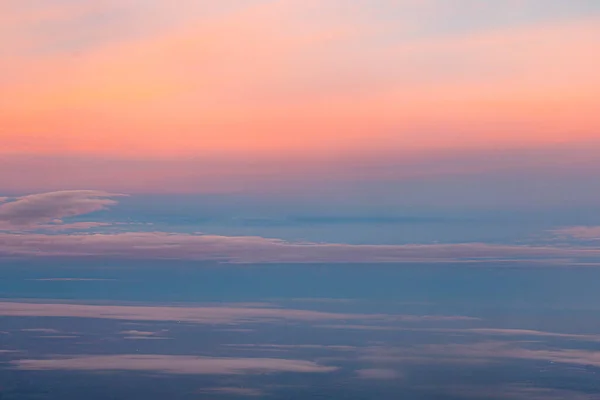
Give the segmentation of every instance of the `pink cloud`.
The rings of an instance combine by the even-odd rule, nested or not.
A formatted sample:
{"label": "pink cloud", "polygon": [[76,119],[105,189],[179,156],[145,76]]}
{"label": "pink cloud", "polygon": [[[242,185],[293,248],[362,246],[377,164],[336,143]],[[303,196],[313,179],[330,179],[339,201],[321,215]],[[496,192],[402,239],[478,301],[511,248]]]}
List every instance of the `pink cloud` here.
{"label": "pink cloud", "polygon": [[130,330],[128,331],[124,331],[120,332],[121,334],[129,336],[154,336],[163,332],[142,331],[136,330]]}
{"label": "pink cloud", "polygon": [[431,344],[407,348],[368,348],[362,359],[376,362],[393,364],[412,361],[419,362],[433,359],[439,362],[465,362],[487,363],[497,361],[501,359],[515,359],[547,361],[567,364],[600,366],[600,352],[594,350],[562,349],[536,350],[519,347],[513,342],[493,341],[468,344]]}
{"label": "pink cloud", "polygon": [[592,240],[596,240],[600,239],[600,226],[574,226],[553,230],[552,232],[557,235],[563,237],[570,237],[575,239]]}
{"label": "pink cloud", "polygon": [[276,344],[239,344],[235,345],[230,345],[230,347],[243,348],[254,349],[262,351],[269,350],[296,350],[300,349],[321,350],[344,351],[356,351],[357,347],[352,346],[340,345],[329,345],[307,344],[296,344],[292,345]]}
{"label": "pink cloud", "polygon": [[90,223],[62,224],[61,218],[77,216],[104,209],[117,203],[113,198],[119,195],[102,191],[88,190],[72,190],[35,194],[16,198],[11,201],[0,204],[0,230],[34,229],[48,227],[52,229],[77,229],[98,226],[95,222]]}
{"label": "pink cloud", "polygon": [[108,306],[69,304],[49,304],[0,302],[0,315],[5,316],[36,317],[69,317],[148,321],[178,321],[203,324],[223,324],[266,321],[288,320],[292,321],[365,320],[391,318],[383,315],[331,313],[305,310],[269,308],[231,307],[175,307],[159,306],[155,307],[143,306],[124,306],[112,305]]}
{"label": "pink cloud", "polygon": [[93,318],[138,321],[176,321],[201,324],[229,324],[276,321],[294,321],[313,322],[336,321],[340,323],[350,321],[420,322],[425,321],[440,321],[444,322],[476,320],[476,318],[465,316],[426,315],[422,316],[416,315],[355,314],[326,312],[283,308],[268,308],[233,306],[208,306],[190,307],[144,306],[98,305],[0,302],[0,316],[33,317],[60,317]]}
{"label": "pink cloud", "polygon": [[127,232],[111,234],[59,234],[55,235],[33,234],[14,234],[0,233],[0,255],[20,257],[45,256],[88,256],[103,257],[204,260],[211,260],[235,263],[294,263],[335,262],[358,263],[434,262],[490,262],[537,260],[547,263],[563,263],[580,258],[595,258],[600,256],[600,249],[590,248],[512,245],[500,245],[480,243],[438,244],[377,245],[360,245],[316,243],[297,243],[254,236],[230,237],[226,236],[157,232]]}
{"label": "pink cloud", "polygon": [[[588,334],[577,334],[521,329],[487,328],[416,328],[394,327],[381,327],[365,325],[365,329],[374,328],[372,329],[383,328],[389,330],[405,330],[419,332],[450,333],[465,334],[470,334],[486,336],[528,336],[535,337],[558,338],[582,341],[600,342],[600,335]],[[340,325],[338,329],[343,329],[344,325]],[[353,329],[359,329],[359,326]],[[348,328],[352,329],[353,325]]]}
{"label": "pink cloud", "polygon": [[143,371],[170,374],[220,374],[224,375],[257,374],[267,372],[325,373],[335,371],[337,367],[325,366],[309,361],[284,359],[254,358],[227,358],[184,356],[158,355],[129,355],[86,356],[69,357],[49,359],[24,359],[11,362],[15,369],[24,370],[66,370],[89,371]]}
{"label": "pink cloud", "polygon": [[55,220],[52,224],[38,225],[37,228],[42,229],[48,231],[63,231],[76,230],[74,231],[88,230],[93,228],[104,227],[114,225],[110,223],[92,222],[82,222],[68,223],[64,223],[60,220]]}

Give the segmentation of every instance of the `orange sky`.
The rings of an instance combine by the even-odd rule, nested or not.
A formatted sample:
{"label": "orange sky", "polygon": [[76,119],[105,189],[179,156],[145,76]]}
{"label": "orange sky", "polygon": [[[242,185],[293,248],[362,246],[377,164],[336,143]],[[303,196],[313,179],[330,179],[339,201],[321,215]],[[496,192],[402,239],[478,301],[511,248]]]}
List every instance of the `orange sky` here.
{"label": "orange sky", "polygon": [[[11,0],[0,6],[0,89],[0,155],[141,158],[201,157],[207,155],[298,158],[334,154],[425,151],[534,147],[563,142],[577,143],[600,139],[599,95],[600,91],[600,14],[574,16],[567,13],[516,23],[469,25],[503,11],[491,7],[465,8],[462,15],[451,14],[445,1],[381,0],[382,5],[397,13],[393,18],[373,11],[368,2],[312,1],[230,1],[225,10],[216,10],[206,2],[185,0],[177,9],[160,0],[151,1],[152,9],[135,6],[133,1],[47,2],[36,7],[19,6],[19,2]],[[458,26],[444,31],[437,27],[452,23]],[[510,2],[511,12],[519,11],[518,2]]]}

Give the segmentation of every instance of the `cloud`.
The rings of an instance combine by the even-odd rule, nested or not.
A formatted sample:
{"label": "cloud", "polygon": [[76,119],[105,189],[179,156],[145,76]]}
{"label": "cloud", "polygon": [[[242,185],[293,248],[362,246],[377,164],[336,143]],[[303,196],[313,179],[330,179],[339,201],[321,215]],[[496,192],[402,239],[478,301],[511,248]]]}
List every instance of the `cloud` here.
{"label": "cloud", "polygon": [[30,280],[37,281],[61,282],[66,281],[81,281],[85,282],[90,281],[115,281],[115,279],[95,278],[41,278],[37,279],[32,279]]}
{"label": "cloud", "polygon": [[[485,328],[425,328],[386,327],[369,326],[367,324],[364,329],[372,328],[374,330],[380,329],[391,330],[397,330],[423,332],[444,333],[470,334],[474,335],[493,336],[523,336],[540,337],[566,339],[581,341],[600,342],[600,335],[590,334],[579,334],[551,332],[535,330],[519,329]],[[360,326],[355,327],[351,326],[347,329],[360,329]],[[343,329],[344,325],[338,325],[339,329]]]}
{"label": "cloud", "polygon": [[166,340],[171,339],[160,335],[166,332],[166,330],[162,330],[158,332],[147,331],[131,330],[123,331],[119,333],[126,336],[122,339],[129,340]]}
{"label": "cloud", "polygon": [[360,245],[316,243],[297,243],[254,236],[227,236],[157,232],[127,232],[111,234],[63,234],[47,235],[34,233],[28,234],[0,234],[0,255],[18,257],[51,256],[87,256],[115,258],[209,260],[236,263],[314,263],[319,262],[372,263],[423,262],[497,262],[540,261],[546,264],[563,264],[581,259],[596,260],[600,257],[600,249],[591,248],[513,245],[500,245],[480,243],[387,245]]}
{"label": "cloud", "polygon": [[89,371],[142,371],[169,374],[187,374],[191,375],[202,374],[237,375],[246,374],[256,374],[268,372],[323,373],[335,371],[337,367],[325,366],[309,361],[284,359],[256,358],[226,358],[164,355],[125,355],[84,356],[47,359],[24,359],[11,362],[14,368],[20,370],[66,370]]}
{"label": "cloud", "polygon": [[119,195],[102,191],[88,190],[70,190],[35,194],[16,198],[11,201],[0,204],[0,230],[28,230],[44,228],[57,229],[74,229],[98,226],[96,222],[63,225],[61,219],[86,214],[104,209],[117,203],[113,198]]}
{"label": "cloud", "polygon": [[289,345],[281,344],[234,344],[232,345],[227,345],[230,347],[242,348],[247,349],[254,349],[262,351],[267,350],[315,350],[338,351],[356,351],[357,347],[353,346],[339,345],[331,345],[309,344],[293,344]]}
{"label": "cloud", "polygon": [[[270,308],[257,308],[224,306],[206,307],[135,306],[63,304],[0,302],[0,316],[39,317],[65,317],[109,319],[141,321],[172,321],[205,324],[219,324],[265,322],[281,320],[286,321],[330,321],[394,319],[394,316],[375,314],[355,314],[333,313],[305,310]],[[413,318],[418,319],[418,315]]]}
{"label": "cloud", "polygon": [[362,369],[356,371],[358,377],[362,379],[381,380],[396,380],[403,377],[400,373],[394,370],[390,369]]}
{"label": "cloud", "polygon": [[41,335],[43,336],[38,336],[38,338],[53,339],[72,339],[79,338],[79,336],[73,335],[51,335],[53,336]]}
{"label": "cloud", "polygon": [[367,325],[345,324],[336,324],[338,325],[330,324],[325,325],[317,325],[318,328],[328,329],[345,330],[353,330],[376,331],[395,331],[399,329],[398,327],[388,326]]}
{"label": "cloud", "polygon": [[54,334],[58,334],[62,332],[55,329],[43,328],[33,328],[31,329],[21,329],[22,332],[34,332],[41,333]]}
{"label": "cloud", "polygon": [[503,400],[507,399],[516,400],[598,400],[597,396],[592,396],[588,393],[560,389],[536,387],[527,385],[513,384],[509,385],[487,385],[483,386],[475,385],[454,385],[444,388],[444,393],[450,395],[468,399],[488,399]]}
{"label": "cloud", "polygon": [[[542,262],[546,264],[585,263],[600,260],[600,249],[591,247],[546,246],[536,245],[508,245],[477,243],[379,245],[355,245],[339,243],[288,242],[283,240],[256,236],[221,236],[217,235],[159,232],[75,233],[43,233],[26,231],[47,230],[57,231],[73,229],[82,230],[107,225],[99,222],[86,222],[64,223],[62,219],[102,210],[117,203],[114,198],[121,195],[95,190],[74,190],[36,194],[14,198],[0,204],[0,256],[11,257],[81,257],[86,256],[116,258],[201,260],[235,263],[315,263],[319,262],[342,263],[459,262]],[[592,227],[573,227],[556,231],[565,234],[594,237],[599,229]]]}
{"label": "cloud", "polygon": [[501,341],[487,341],[470,344],[433,344],[417,346],[410,348],[374,348],[368,349],[362,359],[376,362],[394,364],[408,362],[419,362],[435,360],[439,362],[459,363],[464,362],[487,363],[504,359],[534,360],[585,366],[591,366],[600,367],[600,351],[576,349],[530,349],[518,347],[518,343]]}
{"label": "cloud", "polygon": [[446,330],[442,329],[442,331],[451,332],[460,332],[486,335],[509,336],[534,336],[541,337],[560,338],[577,340],[588,341],[600,341],[600,335],[573,334],[542,331],[535,330],[513,329],[504,329],[482,328],[474,328],[472,329],[466,329],[462,330],[458,329],[454,330]]}
{"label": "cloud", "polygon": [[567,237],[575,239],[588,240],[600,240],[600,226],[573,226],[571,227],[567,227],[554,230],[552,232],[560,237]]}
{"label": "cloud", "polygon": [[[23,317],[57,317],[90,318],[136,321],[165,321],[217,325],[287,321],[321,323],[338,323],[341,330],[347,324],[352,328],[352,322],[363,323],[367,321],[378,323],[403,322],[412,323],[436,321],[441,322],[464,322],[478,319],[466,316],[428,315],[408,315],[340,313],[284,308],[263,308],[225,305],[219,306],[180,307],[162,306],[89,305],[79,304],[64,304],[0,302],[0,316]],[[152,337],[151,332],[133,330],[121,333],[130,337]],[[336,346],[327,346],[333,350],[348,350],[348,348]],[[269,345],[270,348],[285,348],[286,346]]]}
{"label": "cloud", "polygon": [[37,227],[40,229],[51,231],[61,231],[76,230],[74,231],[88,230],[94,228],[110,226],[112,225],[111,223],[93,222],[82,222],[68,223],[64,223],[60,220],[54,220],[52,224],[44,225]]}
{"label": "cloud", "polygon": [[131,330],[127,331],[124,331],[120,332],[121,334],[131,336],[154,336],[160,333],[160,332],[143,331],[135,330]]}
{"label": "cloud", "polygon": [[236,387],[219,387],[217,388],[203,389],[199,391],[200,393],[222,395],[245,396],[249,396],[256,397],[265,395],[265,392],[259,389],[254,388]]}

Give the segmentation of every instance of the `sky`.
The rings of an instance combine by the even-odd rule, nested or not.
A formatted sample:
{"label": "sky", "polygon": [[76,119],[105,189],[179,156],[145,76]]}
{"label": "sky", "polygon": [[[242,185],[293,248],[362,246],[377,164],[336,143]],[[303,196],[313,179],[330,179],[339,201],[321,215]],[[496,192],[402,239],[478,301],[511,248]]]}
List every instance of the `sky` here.
{"label": "sky", "polygon": [[474,0],[282,1],[242,0],[218,2],[183,0],[175,6],[161,0],[141,1],[7,0],[1,5],[2,27],[0,122],[2,143],[0,181],[5,192],[17,194],[66,189],[95,189],[132,193],[202,193],[250,191],[295,191],[298,185],[315,190],[331,185],[401,182],[412,179],[451,179],[471,174],[495,181],[497,174],[514,178],[530,173],[531,179],[571,180],[555,174],[594,177],[600,122],[597,112],[600,58],[595,50],[600,44],[600,6],[594,0],[510,0],[492,3]]}
{"label": "sky", "polygon": [[600,278],[600,51],[600,2],[591,0],[182,0],[3,0],[0,4],[0,399],[159,398],[185,399],[306,398],[455,400],[462,399],[599,399],[598,311],[600,300],[595,284]]}

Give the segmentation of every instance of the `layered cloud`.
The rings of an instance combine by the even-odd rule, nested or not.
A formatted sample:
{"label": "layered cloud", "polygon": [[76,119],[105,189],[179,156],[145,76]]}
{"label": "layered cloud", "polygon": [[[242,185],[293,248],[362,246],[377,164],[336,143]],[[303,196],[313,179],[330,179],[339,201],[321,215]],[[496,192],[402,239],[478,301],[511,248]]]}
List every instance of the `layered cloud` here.
{"label": "layered cloud", "polygon": [[16,257],[38,257],[42,256],[79,257],[91,256],[113,258],[205,260],[238,263],[297,263],[336,262],[355,263],[435,262],[484,262],[541,261],[548,263],[574,262],[578,260],[597,261],[600,256],[600,249],[590,248],[511,245],[499,245],[480,243],[446,244],[372,245],[329,244],[317,243],[292,243],[277,239],[248,236],[233,237],[212,235],[153,232],[128,232],[111,234],[59,234],[55,235],[35,234],[0,234],[0,255]]}
{"label": "layered cloud", "polygon": [[[0,302],[0,316],[27,317],[60,317],[91,318],[138,321],[174,321],[201,324],[223,324],[265,322],[282,320],[302,322],[345,321],[395,321],[399,322],[442,321],[470,321],[476,319],[467,316],[405,315],[359,314],[324,312],[317,311],[281,308],[266,308],[233,306],[210,307],[206,306],[192,307],[146,306],[64,304],[50,304],[7,302]],[[140,334],[129,334],[128,335],[140,336]]]}
{"label": "layered cloud", "polygon": [[[108,224],[97,222],[64,222],[63,219],[102,210],[117,203],[115,199],[119,195],[101,191],[87,190],[73,190],[38,194],[6,199],[0,205],[0,255],[7,257],[90,257],[136,259],[172,259],[225,262],[230,263],[365,263],[438,262],[543,262],[547,264],[576,263],[592,263],[600,261],[600,248],[588,246],[509,245],[482,243],[414,244],[388,245],[369,245],[334,243],[296,242],[258,236],[229,236],[194,233],[162,232],[156,231],[89,233],[80,231]],[[559,234],[591,239],[596,235],[597,227],[573,227],[555,231]],[[58,231],[76,228],[78,233],[46,233],[41,231]]]}
{"label": "layered cloud", "polygon": [[600,367],[600,352],[594,350],[553,348],[545,349],[532,349],[521,347],[519,342],[489,341],[466,344],[449,343],[445,344],[430,344],[403,349],[399,348],[368,348],[363,359],[385,364],[396,364],[406,362],[417,362],[430,361],[434,358],[437,362],[462,363],[489,363],[508,359],[544,361],[575,365]]}
{"label": "layered cloud", "polygon": [[124,354],[119,355],[63,357],[51,359],[23,359],[12,362],[15,369],[24,370],[61,370],[84,371],[141,371],[171,374],[186,374],[193,375],[204,374],[235,375],[277,372],[314,373],[323,373],[335,371],[336,367],[320,365],[311,361],[282,359],[258,358],[224,358],[185,356]]}

